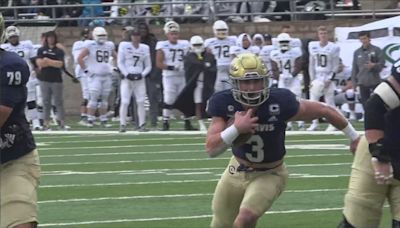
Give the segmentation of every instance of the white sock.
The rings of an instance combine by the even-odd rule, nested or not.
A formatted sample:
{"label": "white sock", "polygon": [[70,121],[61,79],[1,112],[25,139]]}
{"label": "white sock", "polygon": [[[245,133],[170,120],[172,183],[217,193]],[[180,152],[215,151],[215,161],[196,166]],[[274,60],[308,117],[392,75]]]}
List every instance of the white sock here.
{"label": "white sock", "polygon": [[144,104],[144,102],[139,102],[141,103],[137,103],[137,109],[138,117],[139,127],[143,126],[145,124],[146,120],[146,112]]}
{"label": "white sock", "polygon": [[119,113],[120,121],[120,125],[126,125],[126,121],[128,109],[128,105],[126,104],[121,104],[120,106]]}

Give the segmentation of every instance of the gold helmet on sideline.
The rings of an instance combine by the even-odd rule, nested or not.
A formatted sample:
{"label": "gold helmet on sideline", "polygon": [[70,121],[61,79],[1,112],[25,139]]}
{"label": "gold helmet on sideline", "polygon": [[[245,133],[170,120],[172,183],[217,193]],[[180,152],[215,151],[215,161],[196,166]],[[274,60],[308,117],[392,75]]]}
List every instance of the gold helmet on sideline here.
{"label": "gold helmet on sideline", "polygon": [[[269,95],[269,84],[270,72],[267,68],[263,62],[259,57],[252,53],[245,53],[239,55],[235,58],[231,62],[229,71],[232,84],[232,93],[235,100],[244,105],[249,106],[259,106],[268,99]],[[250,91],[241,89],[241,82],[250,81],[258,81],[258,83],[262,83],[261,89]]]}

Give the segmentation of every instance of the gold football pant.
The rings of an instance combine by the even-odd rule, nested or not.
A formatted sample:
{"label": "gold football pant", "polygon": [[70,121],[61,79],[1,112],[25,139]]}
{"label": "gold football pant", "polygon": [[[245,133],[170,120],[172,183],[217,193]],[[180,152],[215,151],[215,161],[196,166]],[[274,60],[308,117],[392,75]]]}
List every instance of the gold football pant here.
{"label": "gold football pant", "polygon": [[211,228],[231,228],[240,208],[245,208],[250,210],[259,216],[263,215],[272,205],[274,201],[278,198],[285,188],[288,177],[288,172],[284,164],[283,164],[278,167],[266,171],[246,172],[238,172],[236,168],[240,165],[233,156],[217,185],[212,203],[213,217],[211,224]]}
{"label": "gold football pant", "polygon": [[390,185],[378,185],[374,178],[374,173],[371,162],[371,156],[368,147],[368,143],[364,135],[360,141],[356,151],[351,174],[348,191],[345,196],[343,213],[349,223],[358,228],[376,228],[379,226],[383,205],[386,198],[390,206],[393,219],[400,220],[400,181],[396,180]]}

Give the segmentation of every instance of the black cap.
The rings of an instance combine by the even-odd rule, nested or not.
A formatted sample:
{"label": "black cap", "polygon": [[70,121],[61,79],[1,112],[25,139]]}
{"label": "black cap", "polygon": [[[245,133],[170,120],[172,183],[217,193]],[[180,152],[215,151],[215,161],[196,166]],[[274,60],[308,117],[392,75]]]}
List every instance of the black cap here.
{"label": "black cap", "polygon": [[267,40],[271,40],[272,38],[273,37],[269,34],[268,33],[264,34],[264,39]]}

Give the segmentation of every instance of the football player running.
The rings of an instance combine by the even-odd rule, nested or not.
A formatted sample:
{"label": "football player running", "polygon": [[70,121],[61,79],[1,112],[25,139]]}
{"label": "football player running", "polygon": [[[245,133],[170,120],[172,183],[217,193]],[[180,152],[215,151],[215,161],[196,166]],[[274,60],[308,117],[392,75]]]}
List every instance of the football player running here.
{"label": "football player running", "polygon": [[[299,74],[301,70],[302,58],[302,53],[300,48],[292,48],[290,44],[291,42],[291,38],[289,34],[285,33],[282,33],[277,36],[278,44],[278,49],[271,51],[270,55],[271,63],[271,69],[273,78],[278,81],[278,87],[288,89],[292,92],[300,99],[302,94],[301,86],[302,82],[302,78]],[[304,130],[304,121],[299,121],[298,126],[299,130]],[[292,122],[287,123],[288,130],[292,130]]]}
{"label": "football player running", "polygon": [[108,98],[111,92],[112,74],[113,69],[110,63],[112,57],[115,61],[117,57],[114,44],[112,41],[108,41],[107,32],[103,27],[95,27],[92,34],[94,40],[86,43],[86,47],[83,49],[78,57],[78,63],[88,79],[89,93],[90,94],[87,108],[88,110],[88,126],[93,128],[93,123],[95,119],[95,113],[98,106],[98,101],[101,100],[100,108],[99,108],[101,124],[105,127],[111,127],[111,125],[107,123],[108,119],[107,114],[106,116],[108,105]]}
{"label": "football player running", "polygon": [[[185,86],[185,75],[183,61],[184,56],[186,55],[190,47],[190,44],[188,40],[179,40],[180,27],[179,24],[173,21],[169,21],[164,26],[164,30],[167,40],[163,41],[158,41],[156,47],[157,52],[156,55],[156,66],[162,70],[163,100],[164,98],[163,119],[163,126],[162,130],[169,130],[170,127],[169,122],[170,117],[172,114],[172,104],[174,103],[178,96]],[[195,130],[191,124],[189,119],[185,118],[185,130]]]}
{"label": "football player running", "polygon": [[345,196],[343,213],[344,218],[338,228],[370,227],[372,228],[379,227],[383,206],[387,198],[391,209],[392,219],[392,228],[400,228],[400,140],[400,58],[392,68],[391,76],[377,86],[365,106],[365,136],[362,137],[356,151],[352,167],[348,190]]}
{"label": "football player running", "polygon": [[[6,51],[0,48],[0,142],[0,193],[1,197],[0,204],[0,227],[36,228],[38,221],[37,190],[39,185],[40,171],[39,157],[36,148],[35,142],[24,112],[27,96],[27,92],[25,87],[30,77],[30,70],[28,65],[18,54]],[[4,20],[0,12],[0,45],[4,40],[5,31],[4,24]]]}
{"label": "football player running", "polygon": [[[335,108],[334,96],[335,84],[331,82],[335,79],[335,74],[338,73],[340,48],[332,42],[328,41],[328,32],[325,26],[321,26],[317,29],[318,33],[319,41],[313,41],[309,43],[309,71],[311,83],[310,92],[310,100],[318,101],[323,95],[324,97],[325,103]],[[313,131],[318,129],[318,121],[319,120],[315,119],[307,130],[309,131]],[[327,131],[332,131],[336,129],[330,124],[326,130]]]}
{"label": "football player running", "polygon": [[121,81],[120,88],[121,103],[119,112],[120,116],[120,132],[126,132],[126,121],[129,104],[133,93],[136,100],[139,126],[138,131],[148,131],[145,127],[146,116],[146,112],[144,104],[146,95],[146,89],[145,78],[150,72],[152,68],[150,56],[150,49],[148,45],[140,43],[141,39],[139,28],[135,27],[134,29],[128,32],[131,42],[126,42],[124,41],[119,44],[118,51],[118,67],[123,77]]}
{"label": "football player running", "polygon": [[28,40],[20,41],[20,35],[21,35],[20,31],[17,27],[13,26],[8,26],[5,31],[5,37],[9,43],[1,44],[1,48],[7,51],[14,52],[16,53],[25,60],[30,68],[31,76],[30,74],[29,80],[26,85],[28,91],[27,100],[27,118],[32,124],[32,128],[35,130],[41,130],[42,128],[40,124],[38,110],[37,112],[36,94],[36,90],[38,83],[36,76],[33,71],[33,67],[31,66],[30,59],[36,55],[35,49],[33,45],[32,41]]}
{"label": "football player running", "polygon": [[215,92],[216,92],[231,88],[231,85],[227,82],[229,82],[229,66],[231,59],[229,52],[230,47],[236,45],[236,36],[229,36],[229,27],[225,22],[221,20],[214,21],[213,27],[214,37],[206,39],[204,43],[205,47],[213,53],[217,61],[217,77],[214,88]]}
{"label": "football player running", "polygon": [[[232,81],[233,89],[215,93],[209,101],[208,112],[212,119],[206,138],[206,151],[210,157],[215,157],[223,153],[228,147],[232,147],[233,155],[226,169],[217,185],[212,203],[213,216],[211,226],[212,228],[229,227],[251,228],[256,226],[257,221],[272,205],[285,188],[288,177],[288,172],[284,163],[284,157],[286,150],[284,145],[286,124],[287,121],[305,121],[323,117],[336,127],[342,130],[346,136],[351,139],[351,148],[353,152],[358,142],[359,136],[352,126],[335,108],[319,102],[299,99],[289,90],[281,88],[268,88],[270,73],[260,58],[253,54],[247,53],[238,56],[232,62],[230,68],[230,77]],[[234,118],[232,122],[228,120]],[[229,122],[234,123],[229,126]]]}

